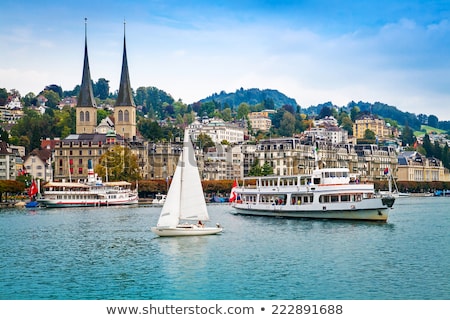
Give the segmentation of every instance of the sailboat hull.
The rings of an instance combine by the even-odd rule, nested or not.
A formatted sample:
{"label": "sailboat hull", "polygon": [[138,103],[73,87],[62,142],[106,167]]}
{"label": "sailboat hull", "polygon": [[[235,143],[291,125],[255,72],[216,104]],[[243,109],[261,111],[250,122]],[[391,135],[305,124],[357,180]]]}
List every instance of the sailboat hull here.
{"label": "sailboat hull", "polygon": [[176,227],[151,227],[151,231],[157,235],[163,237],[172,236],[196,236],[219,234],[224,229],[220,227],[199,227],[196,225],[180,225]]}

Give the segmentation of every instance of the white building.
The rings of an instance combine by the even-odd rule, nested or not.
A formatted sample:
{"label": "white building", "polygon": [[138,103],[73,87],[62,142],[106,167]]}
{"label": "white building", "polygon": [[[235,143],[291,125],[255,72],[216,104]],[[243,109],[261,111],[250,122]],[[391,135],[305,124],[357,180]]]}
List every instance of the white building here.
{"label": "white building", "polygon": [[238,143],[244,141],[244,128],[234,125],[226,123],[222,120],[213,119],[213,120],[204,123],[196,120],[192,124],[188,126],[189,131],[192,138],[195,142],[200,134],[207,134],[211,138],[214,143],[219,144],[223,141],[226,141],[230,143]]}
{"label": "white building", "polygon": [[0,180],[15,180],[17,175],[16,160],[16,156],[12,150],[5,141],[0,141]]}

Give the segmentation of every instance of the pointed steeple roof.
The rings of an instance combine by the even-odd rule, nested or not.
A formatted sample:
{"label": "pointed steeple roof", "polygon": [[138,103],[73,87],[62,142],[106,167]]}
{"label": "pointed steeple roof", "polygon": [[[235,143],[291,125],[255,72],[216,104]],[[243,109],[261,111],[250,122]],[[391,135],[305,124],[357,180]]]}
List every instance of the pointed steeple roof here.
{"label": "pointed steeple roof", "polygon": [[81,82],[79,97],[78,95],[77,107],[96,107],[96,103],[94,98],[91,78],[88,58],[87,41],[87,18],[85,18],[85,45],[84,62],[82,80],[82,84]]}
{"label": "pointed steeple roof", "polygon": [[118,95],[115,106],[131,106],[135,107],[134,99],[133,99],[131,87],[130,82],[128,67],[126,51],[125,26],[125,21],[124,23],[124,43],[122,67],[120,85]]}

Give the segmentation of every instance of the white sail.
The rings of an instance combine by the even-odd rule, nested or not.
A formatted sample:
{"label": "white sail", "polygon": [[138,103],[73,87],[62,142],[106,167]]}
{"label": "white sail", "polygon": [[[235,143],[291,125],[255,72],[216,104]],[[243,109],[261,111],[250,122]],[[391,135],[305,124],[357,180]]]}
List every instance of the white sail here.
{"label": "white sail", "polygon": [[209,220],[205,199],[195,156],[195,152],[187,130],[186,129],[183,148],[183,155],[184,164],[181,185],[181,192],[180,219],[189,220]]}
{"label": "white sail", "polygon": [[180,199],[181,189],[181,177],[182,173],[181,170],[181,166],[183,154],[181,154],[179,159],[178,164],[173,177],[166,199],[162,208],[160,216],[157,225],[159,227],[176,227],[179,222]]}
{"label": "white sail", "polygon": [[164,204],[161,213],[157,226],[160,227],[176,227],[180,219],[185,220],[209,220],[206,204],[194,152],[194,149],[189,137],[188,131],[186,129],[183,146],[183,150],[181,154]]}

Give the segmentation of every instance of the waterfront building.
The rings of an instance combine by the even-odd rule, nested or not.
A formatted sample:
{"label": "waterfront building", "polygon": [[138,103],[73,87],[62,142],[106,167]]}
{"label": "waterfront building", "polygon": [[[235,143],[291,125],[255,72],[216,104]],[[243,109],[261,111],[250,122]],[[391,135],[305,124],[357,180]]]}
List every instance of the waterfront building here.
{"label": "waterfront building", "polygon": [[398,157],[398,164],[397,173],[398,181],[428,182],[437,181],[446,181],[448,176],[445,173],[445,169],[441,161],[433,157],[432,158],[428,158],[415,151],[407,151],[399,153]]}
{"label": "waterfront building", "polygon": [[148,143],[148,170],[147,179],[166,179],[172,177],[175,171],[178,161],[179,156],[182,150],[182,143]]}
{"label": "waterfront building", "polygon": [[269,163],[273,169],[275,175],[282,175],[311,174],[317,165],[321,168],[349,168],[350,172],[360,175],[361,179],[369,181],[384,179],[384,172],[385,168],[389,168],[391,172],[395,172],[397,165],[397,155],[394,147],[391,146],[381,147],[374,145],[331,144],[324,141],[319,141],[311,142],[307,135],[302,138],[279,138],[262,140],[258,143],[254,152],[255,158],[259,165],[263,166],[265,162]]}
{"label": "waterfront building", "polygon": [[53,177],[52,162],[52,151],[49,149],[33,149],[28,155],[24,157],[23,163],[23,167],[25,170],[25,172],[35,179],[39,179],[47,182],[52,181]]}

